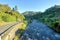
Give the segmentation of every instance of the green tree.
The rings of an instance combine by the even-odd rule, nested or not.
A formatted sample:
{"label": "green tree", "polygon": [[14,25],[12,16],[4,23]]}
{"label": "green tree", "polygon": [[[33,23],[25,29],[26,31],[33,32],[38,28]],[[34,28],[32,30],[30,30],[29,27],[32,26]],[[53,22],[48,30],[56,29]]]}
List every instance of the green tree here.
{"label": "green tree", "polygon": [[16,12],[18,9],[18,7],[16,5],[15,8]]}
{"label": "green tree", "polygon": [[14,9],[11,10],[16,11],[18,10],[18,9],[17,5],[14,5],[16,6],[12,8]]}

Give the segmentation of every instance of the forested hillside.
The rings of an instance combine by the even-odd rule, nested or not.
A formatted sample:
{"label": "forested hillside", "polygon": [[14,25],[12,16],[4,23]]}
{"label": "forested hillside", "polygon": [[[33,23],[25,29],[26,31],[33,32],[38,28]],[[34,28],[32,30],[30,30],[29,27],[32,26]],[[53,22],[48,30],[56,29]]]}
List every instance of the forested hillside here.
{"label": "forested hillside", "polygon": [[[31,14],[32,16],[28,16],[28,15],[30,15],[30,12],[28,12],[28,15],[25,15],[26,18],[29,19],[33,20],[33,19],[38,19],[39,21],[44,23],[47,25],[51,28],[54,29],[55,31],[60,33],[60,5],[55,5],[55,6],[53,6],[45,10],[45,12],[35,12],[33,13],[32,11]],[[34,14],[33,16],[32,14]],[[26,13],[26,12],[25,12]],[[28,16],[28,17],[27,16]],[[28,18],[29,17],[29,18]]]}
{"label": "forested hillside", "polygon": [[[25,21],[26,19],[29,23],[32,22],[33,19],[37,19],[41,16],[39,15],[43,12],[39,12],[29,11],[25,11],[27,12],[22,13],[25,17]],[[37,16],[36,17],[36,15],[37,15]]]}
{"label": "forested hillside", "polygon": [[3,22],[14,22],[23,20],[25,17],[16,10],[18,10],[16,5],[14,8],[10,8],[7,4],[0,4],[0,24],[3,24]]}

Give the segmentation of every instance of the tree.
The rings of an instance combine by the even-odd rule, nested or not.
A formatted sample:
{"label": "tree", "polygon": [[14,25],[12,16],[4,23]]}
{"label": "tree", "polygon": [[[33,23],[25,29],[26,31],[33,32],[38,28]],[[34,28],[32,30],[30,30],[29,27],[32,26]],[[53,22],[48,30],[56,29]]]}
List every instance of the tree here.
{"label": "tree", "polygon": [[15,11],[14,7],[12,10],[13,11]]}
{"label": "tree", "polygon": [[18,9],[16,5],[15,8],[16,12]]}
{"label": "tree", "polygon": [[18,7],[16,6],[11,10],[16,11],[18,10]]}

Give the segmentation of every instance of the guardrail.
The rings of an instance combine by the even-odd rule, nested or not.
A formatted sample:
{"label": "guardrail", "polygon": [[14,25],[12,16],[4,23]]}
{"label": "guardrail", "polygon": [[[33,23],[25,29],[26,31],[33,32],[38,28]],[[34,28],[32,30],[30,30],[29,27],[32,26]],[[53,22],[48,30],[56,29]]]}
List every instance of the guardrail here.
{"label": "guardrail", "polygon": [[6,29],[1,32],[0,35],[1,36],[3,36],[3,34],[15,25],[19,23],[17,22],[13,24],[9,24]]}
{"label": "guardrail", "polygon": [[[16,25],[19,23],[22,23],[23,21],[19,22],[17,22],[10,24],[4,26],[8,27],[6,28],[1,32],[0,33],[0,40],[1,40],[1,39],[4,35],[9,33],[14,27]],[[1,27],[2,27],[2,26],[1,25]]]}
{"label": "guardrail", "polygon": [[[8,25],[4,25],[8,28],[4,29],[1,33],[0,31],[0,40],[1,40],[4,35],[9,33],[11,30],[12,28],[13,30],[14,26],[18,24],[19,23],[21,22],[17,22],[15,23],[10,24]],[[1,25],[1,27],[2,27],[2,26]],[[2,29],[1,28],[1,30],[2,30]]]}

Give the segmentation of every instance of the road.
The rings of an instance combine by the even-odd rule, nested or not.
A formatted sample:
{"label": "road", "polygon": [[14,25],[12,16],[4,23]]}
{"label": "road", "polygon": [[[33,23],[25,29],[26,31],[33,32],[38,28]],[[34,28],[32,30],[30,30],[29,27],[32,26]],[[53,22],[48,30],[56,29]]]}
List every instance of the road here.
{"label": "road", "polygon": [[19,23],[21,22],[16,22],[11,24],[0,26],[0,37],[2,35],[8,30]]}

